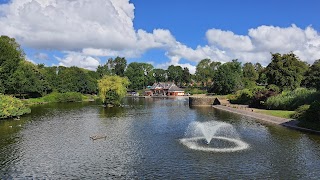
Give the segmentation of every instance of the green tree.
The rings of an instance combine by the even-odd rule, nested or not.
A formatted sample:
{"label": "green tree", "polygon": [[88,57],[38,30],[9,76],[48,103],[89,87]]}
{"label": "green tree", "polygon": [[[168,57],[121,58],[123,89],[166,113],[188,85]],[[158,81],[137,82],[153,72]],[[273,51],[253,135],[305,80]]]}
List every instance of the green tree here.
{"label": "green tree", "polygon": [[114,62],[114,70],[116,75],[123,77],[124,75],[125,69],[127,65],[127,60],[123,57],[116,57],[113,62]]}
{"label": "green tree", "polygon": [[307,70],[308,69],[308,65],[304,62],[301,61],[296,55],[291,52],[291,53],[281,55],[280,53],[272,54],[272,60],[270,64],[266,67],[266,75],[268,79],[268,84],[274,84],[281,88],[282,89],[287,89],[291,90],[295,89],[300,86],[301,82],[304,78],[304,74]]}
{"label": "green tree", "polygon": [[44,76],[41,72],[38,67],[30,62],[24,60],[19,63],[19,65],[17,69],[12,75],[10,79],[10,86],[11,86],[14,93],[22,95],[23,94],[28,94],[32,96],[36,96],[45,95],[50,88],[50,87]]}
{"label": "green tree", "polygon": [[130,81],[131,84],[130,84],[129,88],[133,90],[137,90],[145,88],[147,85],[151,85],[154,81],[153,72],[153,67],[152,65],[147,63],[142,63],[134,62],[129,64],[125,72],[125,76],[127,76]]}
{"label": "green tree", "polygon": [[119,105],[121,101],[122,98],[125,97],[125,96],[127,92],[127,86],[129,85],[129,81],[128,79],[124,77],[114,76],[104,76],[103,78],[98,81],[98,83],[99,95],[105,105],[106,104],[115,105]]}
{"label": "green tree", "polygon": [[153,76],[156,82],[166,82],[167,80],[167,74],[166,70],[162,69],[153,69]]}
{"label": "green tree", "polygon": [[241,67],[241,63],[236,60],[232,60],[232,62],[228,62],[219,66],[215,75],[213,79],[213,85],[209,91],[209,92],[213,92],[219,94],[227,94],[235,92],[238,90],[243,88],[242,77]]}
{"label": "green tree", "polygon": [[191,81],[191,75],[189,70],[186,66],[183,70],[182,79],[182,83],[185,83],[186,85],[190,83]]}
{"label": "green tree", "polygon": [[11,38],[7,36],[1,36],[0,39],[0,93],[5,93],[9,91],[10,91],[9,87],[9,79],[10,79],[12,75],[18,67],[20,62],[24,59],[25,55],[19,44],[16,42],[14,38]]}
{"label": "green tree", "polygon": [[256,84],[256,80],[257,80],[259,75],[258,74],[256,70],[254,65],[252,63],[248,62],[243,65],[243,81],[246,88],[251,88],[255,86]]}
{"label": "green tree", "polygon": [[204,59],[200,61],[196,67],[196,71],[195,74],[197,79],[203,86],[207,86],[207,84],[213,77],[213,71],[211,67],[210,68],[211,60],[209,59]]}
{"label": "green tree", "polygon": [[181,66],[178,66],[170,65],[167,70],[168,77],[168,81],[173,81],[179,86],[181,85],[183,73],[183,70]]}
{"label": "green tree", "polygon": [[304,84],[309,88],[317,88],[315,89],[320,90],[320,58],[318,61],[317,59],[309,69],[306,74],[305,79],[303,83]]}

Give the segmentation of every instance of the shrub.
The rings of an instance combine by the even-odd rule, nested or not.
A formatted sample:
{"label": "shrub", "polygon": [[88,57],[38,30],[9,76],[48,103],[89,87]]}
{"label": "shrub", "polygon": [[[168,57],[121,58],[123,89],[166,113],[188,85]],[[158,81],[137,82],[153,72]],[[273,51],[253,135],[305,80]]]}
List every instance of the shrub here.
{"label": "shrub", "polygon": [[309,108],[306,112],[306,116],[305,116],[307,121],[311,121],[315,122],[320,123],[320,102],[318,101],[316,101],[312,103],[311,104]]}
{"label": "shrub", "polygon": [[249,89],[242,89],[244,90],[240,90],[236,92],[234,96],[230,96],[230,102],[233,103],[238,104],[242,104],[249,105],[251,103],[253,96],[253,94],[251,90]]}
{"label": "shrub", "polygon": [[300,106],[306,104],[310,104],[316,99],[320,97],[320,93],[315,91],[316,90],[311,90],[304,88],[299,88],[293,91],[284,91],[279,95],[271,97],[267,99],[266,104],[267,109],[289,110],[293,110],[298,108]]}
{"label": "shrub", "polygon": [[82,94],[77,92],[73,92],[59,93],[56,92],[52,93],[48,95],[43,97],[44,101],[47,102],[75,102],[82,101]]}
{"label": "shrub", "polygon": [[310,105],[304,105],[300,106],[296,109],[294,115],[293,113],[292,118],[297,119],[301,119],[299,120],[305,119],[305,114],[308,109],[309,109]]}
{"label": "shrub", "polygon": [[19,99],[10,96],[2,95],[0,93],[0,119],[15,117],[23,115],[31,112],[31,109],[25,106],[23,102]]}

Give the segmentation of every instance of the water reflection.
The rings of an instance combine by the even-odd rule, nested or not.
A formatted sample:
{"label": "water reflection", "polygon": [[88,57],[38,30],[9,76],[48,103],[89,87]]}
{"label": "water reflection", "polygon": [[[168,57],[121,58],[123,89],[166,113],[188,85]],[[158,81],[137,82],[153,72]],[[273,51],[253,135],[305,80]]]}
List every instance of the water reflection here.
{"label": "water reflection", "polygon": [[[123,107],[105,108],[95,103],[74,103],[41,105],[32,108],[32,114],[24,117],[19,121],[10,120],[0,121],[0,179],[113,179],[223,179],[316,179],[320,177],[320,137],[306,134],[280,127],[257,122],[253,119],[209,108],[189,108],[187,99],[135,98],[128,98],[123,101]],[[195,151],[183,145],[179,140],[184,137],[189,125],[195,122],[206,125],[213,121],[231,124],[243,142],[250,144],[250,148],[246,150],[226,153],[222,152],[209,152]],[[234,142],[226,142],[225,140],[216,138],[211,146],[234,146]],[[96,134],[106,134],[106,139],[92,141],[89,137]]]}

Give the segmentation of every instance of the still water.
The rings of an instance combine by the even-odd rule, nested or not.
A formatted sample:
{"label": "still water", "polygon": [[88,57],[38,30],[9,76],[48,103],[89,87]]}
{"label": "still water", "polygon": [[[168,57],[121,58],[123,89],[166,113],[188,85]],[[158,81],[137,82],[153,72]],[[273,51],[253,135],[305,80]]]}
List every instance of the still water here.
{"label": "still water", "polygon": [[[209,107],[189,108],[187,99],[128,99],[124,101],[125,106],[121,108],[106,108],[94,103],[78,103],[50,104],[33,107],[31,114],[18,120],[10,120],[0,121],[0,179],[148,179],[320,179],[320,137],[303,133],[278,126],[262,124],[250,118],[221,111]],[[97,134],[106,135],[106,139],[92,141],[89,137]],[[221,132],[214,133],[217,129]]]}

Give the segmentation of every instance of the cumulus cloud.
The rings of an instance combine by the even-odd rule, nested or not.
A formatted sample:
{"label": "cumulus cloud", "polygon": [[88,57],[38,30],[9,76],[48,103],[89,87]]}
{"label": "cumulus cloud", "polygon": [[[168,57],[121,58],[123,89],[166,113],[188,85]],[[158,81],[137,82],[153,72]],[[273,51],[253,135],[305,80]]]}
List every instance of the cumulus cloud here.
{"label": "cumulus cloud", "polygon": [[[169,58],[168,62],[161,64],[152,59],[156,66],[165,68],[171,64],[189,68],[191,72],[195,71],[195,64],[205,58],[209,58],[215,61],[226,62],[234,59],[238,59],[243,62],[259,62],[266,65],[270,62],[270,52],[287,53],[291,51],[295,52],[301,59],[311,63],[320,58],[320,37],[318,32],[310,26],[304,29],[293,25],[289,27],[261,26],[254,28],[248,30],[248,34],[240,35],[233,32],[219,29],[210,29],[204,34],[209,44],[191,48],[176,39],[168,29],[154,29],[151,33],[141,29],[135,29],[133,24],[134,16],[134,5],[128,0],[18,0],[12,0],[7,4],[0,4],[0,34],[4,34],[15,38],[24,46],[31,48],[60,50],[63,52],[67,52],[63,58],[57,58],[59,61],[59,65],[70,66],[77,66],[90,69],[93,69],[98,66],[100,61],[97,57],[108,56],[123,56],[129,58],[138,58],[150,49],[161,49],[166,51],[165,55]],[[45,54],[38,54],[35,59],[46,59]],[[187,63],[181,63],[181,59],[188,61]]]}
{"label": "cumulus cloud", "polygon": [[35,59],[42,60],[48,60],[49,56],[45,53],[36,53],[34,56]]}
{"label": "cumulus cloud", "polygon": [[59,62],[59,66],[67,66],[65,67],[75,66],[88,69],[90,70],[94,70],[99,66],[100,62],[101,61],[97,58],[94,58],[90,56],[86,56],[81,54],[82,53],[68,52],[66,56],[62,58],[56,57],[56,58]]}
{"label": "cumulus cloud", "polygon": [[135,45],[136,39],[135,31],[133,27],[134,7],[128,0],[81,0],[77,1],[65,0],[12,0],[9,5],[1,5],[1,14],[6,14],[0,17],[0,33],[15,37],[24,45],[35,48],[44,48],[64,50],[75,50],[85,48],[100,48],[121,49],[125,47],[131,47]]}

